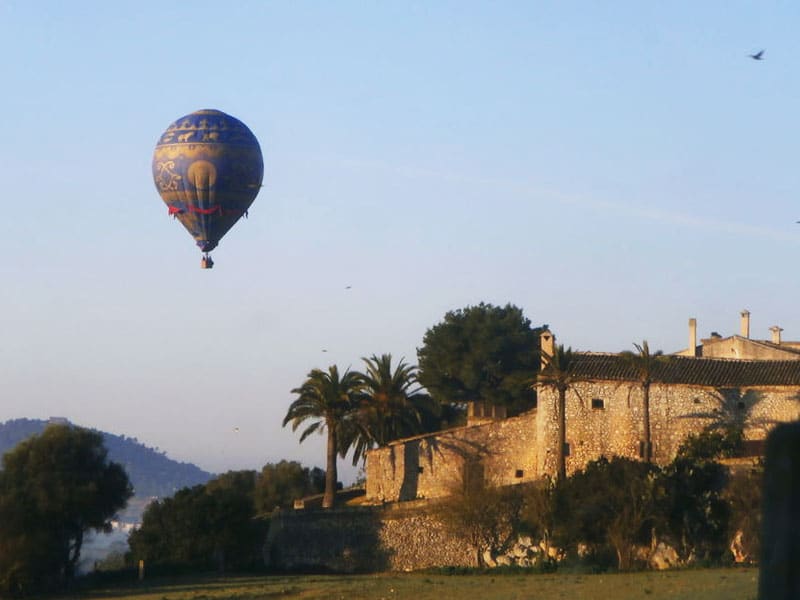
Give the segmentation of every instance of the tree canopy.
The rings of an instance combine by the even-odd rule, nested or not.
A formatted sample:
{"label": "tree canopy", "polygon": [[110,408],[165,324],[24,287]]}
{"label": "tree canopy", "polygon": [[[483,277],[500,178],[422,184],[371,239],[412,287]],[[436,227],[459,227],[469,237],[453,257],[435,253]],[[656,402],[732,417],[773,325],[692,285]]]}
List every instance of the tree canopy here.
{"label": "tree canopy", "polygon": [[272,512],[275,508],[290,508],[294,500],[323,492],[325,487],[325,472],[317,467],[310,469],[295,461],[282,460],[277,463],[268,463],[263,467],[255,485],[254,500],[257,513],[267,514]]}
{"label": "tree canopy", "polygon": [[391,353],[378,356],[373,354],[370,358],[362,358],[366,369],[358,374],[361,384],[357,397],[358,402],[343,438],[344,443],[353,449],[353,465],[364,458],[367,450],[375,446],[384,446],[394,440],[441,429],[441,406],[420,389],[417,380],[417,367],[409,364],[403,359],[393,366]]}
{"label": "tree canopy", "polygon": [[232,568],[245,569],[258,564],[265,526],[264,522],[255,519],[254,494],[257,483],[257,472],[248,470],[227,472],[205,484],[179,490],[174,496],[151,503],[145,511],[141,527],[130,534],[129,541],[133,561],[144,560],[147,565],[162,567],[189,567],[199,570],[216,569],[221,571]]}
{"label": "tree canopy", "polygon": [[67,425],[51,425],[41,433],[22,442],[4,455],[0,483],[0,587],[12,593],[62,587],[74,578],[85,534],[91,530],[109,530],[111,518],[124,506],[132,494],[130,482],[122,466],[107,459],[107,452],[100,433]]}
{"label": "tree canopy", "polygon": [[614,552],[619,570],[629,570],[633,565],[636,544],[647,544],[659,517],[659,469],[650,464],[621,457],[614,457],[610,460],[602,457],[597,460],[589,462],[584,469],[560,483],[557,492],[556,510],[563,540],[573,544],[578,541],[588,544],[593,553]]}
{"label": "tree canopy", "polygon": [[510,304],[500,308],[484,302],[478,305],[448,312],[442,322],[428,329],[423,338],[423,345],[417,349],[419,367],[418,380],[438,402],[460,404],[472,401],[485,401],[508,407],[509,414],[515,414],[532,406],[535,400],[535,393],[529,386],[539,367],[539,334],[546,326],[534,328],[519,308]]}

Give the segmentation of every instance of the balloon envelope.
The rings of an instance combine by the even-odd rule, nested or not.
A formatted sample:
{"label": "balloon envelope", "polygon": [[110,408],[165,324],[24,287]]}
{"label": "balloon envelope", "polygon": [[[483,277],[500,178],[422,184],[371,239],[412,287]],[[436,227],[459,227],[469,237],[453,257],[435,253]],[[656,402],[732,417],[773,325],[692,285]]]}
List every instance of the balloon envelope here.
{"label": "balloon envelope", "polygon": [[155,184],[171,215],[178,219],[193,237],[203,253],[211,251],[232,226],[245,214],[259,192],[263,177],[263,160],[259,144],[252,132],[239,120],[218,110],[207,109],[194,112],[177,120],[161,135],[154,152],[152,166]]}

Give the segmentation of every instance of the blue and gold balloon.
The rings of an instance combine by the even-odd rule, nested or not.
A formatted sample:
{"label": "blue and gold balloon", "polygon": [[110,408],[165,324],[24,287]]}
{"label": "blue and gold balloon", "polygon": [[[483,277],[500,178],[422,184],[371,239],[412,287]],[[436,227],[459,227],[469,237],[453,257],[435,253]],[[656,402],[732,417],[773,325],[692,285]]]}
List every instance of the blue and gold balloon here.
{"label": "blue and gold balloon", "polygon": [[152,165],[155,184],[171,215],[178,219],[193,237],[202,251],[207,253],[214,249],[225,234],[248,210],[259,192],[263,177],[263,160],[259,143],[247,126],[237,119],[218,110],[206,109],[194,112],[177,120],[161,135],[154,152]]}

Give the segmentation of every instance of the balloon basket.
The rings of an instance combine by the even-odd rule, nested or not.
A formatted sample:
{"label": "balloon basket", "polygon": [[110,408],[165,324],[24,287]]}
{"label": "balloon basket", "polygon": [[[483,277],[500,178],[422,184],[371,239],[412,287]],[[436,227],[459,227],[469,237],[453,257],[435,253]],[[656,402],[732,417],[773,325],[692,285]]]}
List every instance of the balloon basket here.
{"label": "balloon basket", "polygon": [[201,268],[204,269],[212,269],[214,265],[214,263],[212,259],[209,255],[204,255],[201,260]]}

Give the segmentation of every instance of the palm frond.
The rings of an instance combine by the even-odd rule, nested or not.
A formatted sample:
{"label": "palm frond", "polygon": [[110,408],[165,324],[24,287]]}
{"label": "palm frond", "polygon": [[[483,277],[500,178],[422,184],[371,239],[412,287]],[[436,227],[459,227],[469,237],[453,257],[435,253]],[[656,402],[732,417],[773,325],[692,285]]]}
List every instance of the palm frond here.
{"label": "palm frond", "polygon": [[[319,431],[319,433],[322,433],[324,429],[324,422],[318,421],[311,424],[305,429],[301,435],[300,440],[301,444],[307,437],[315,432]],[[296,429],[296,427],[293,428]]]}

